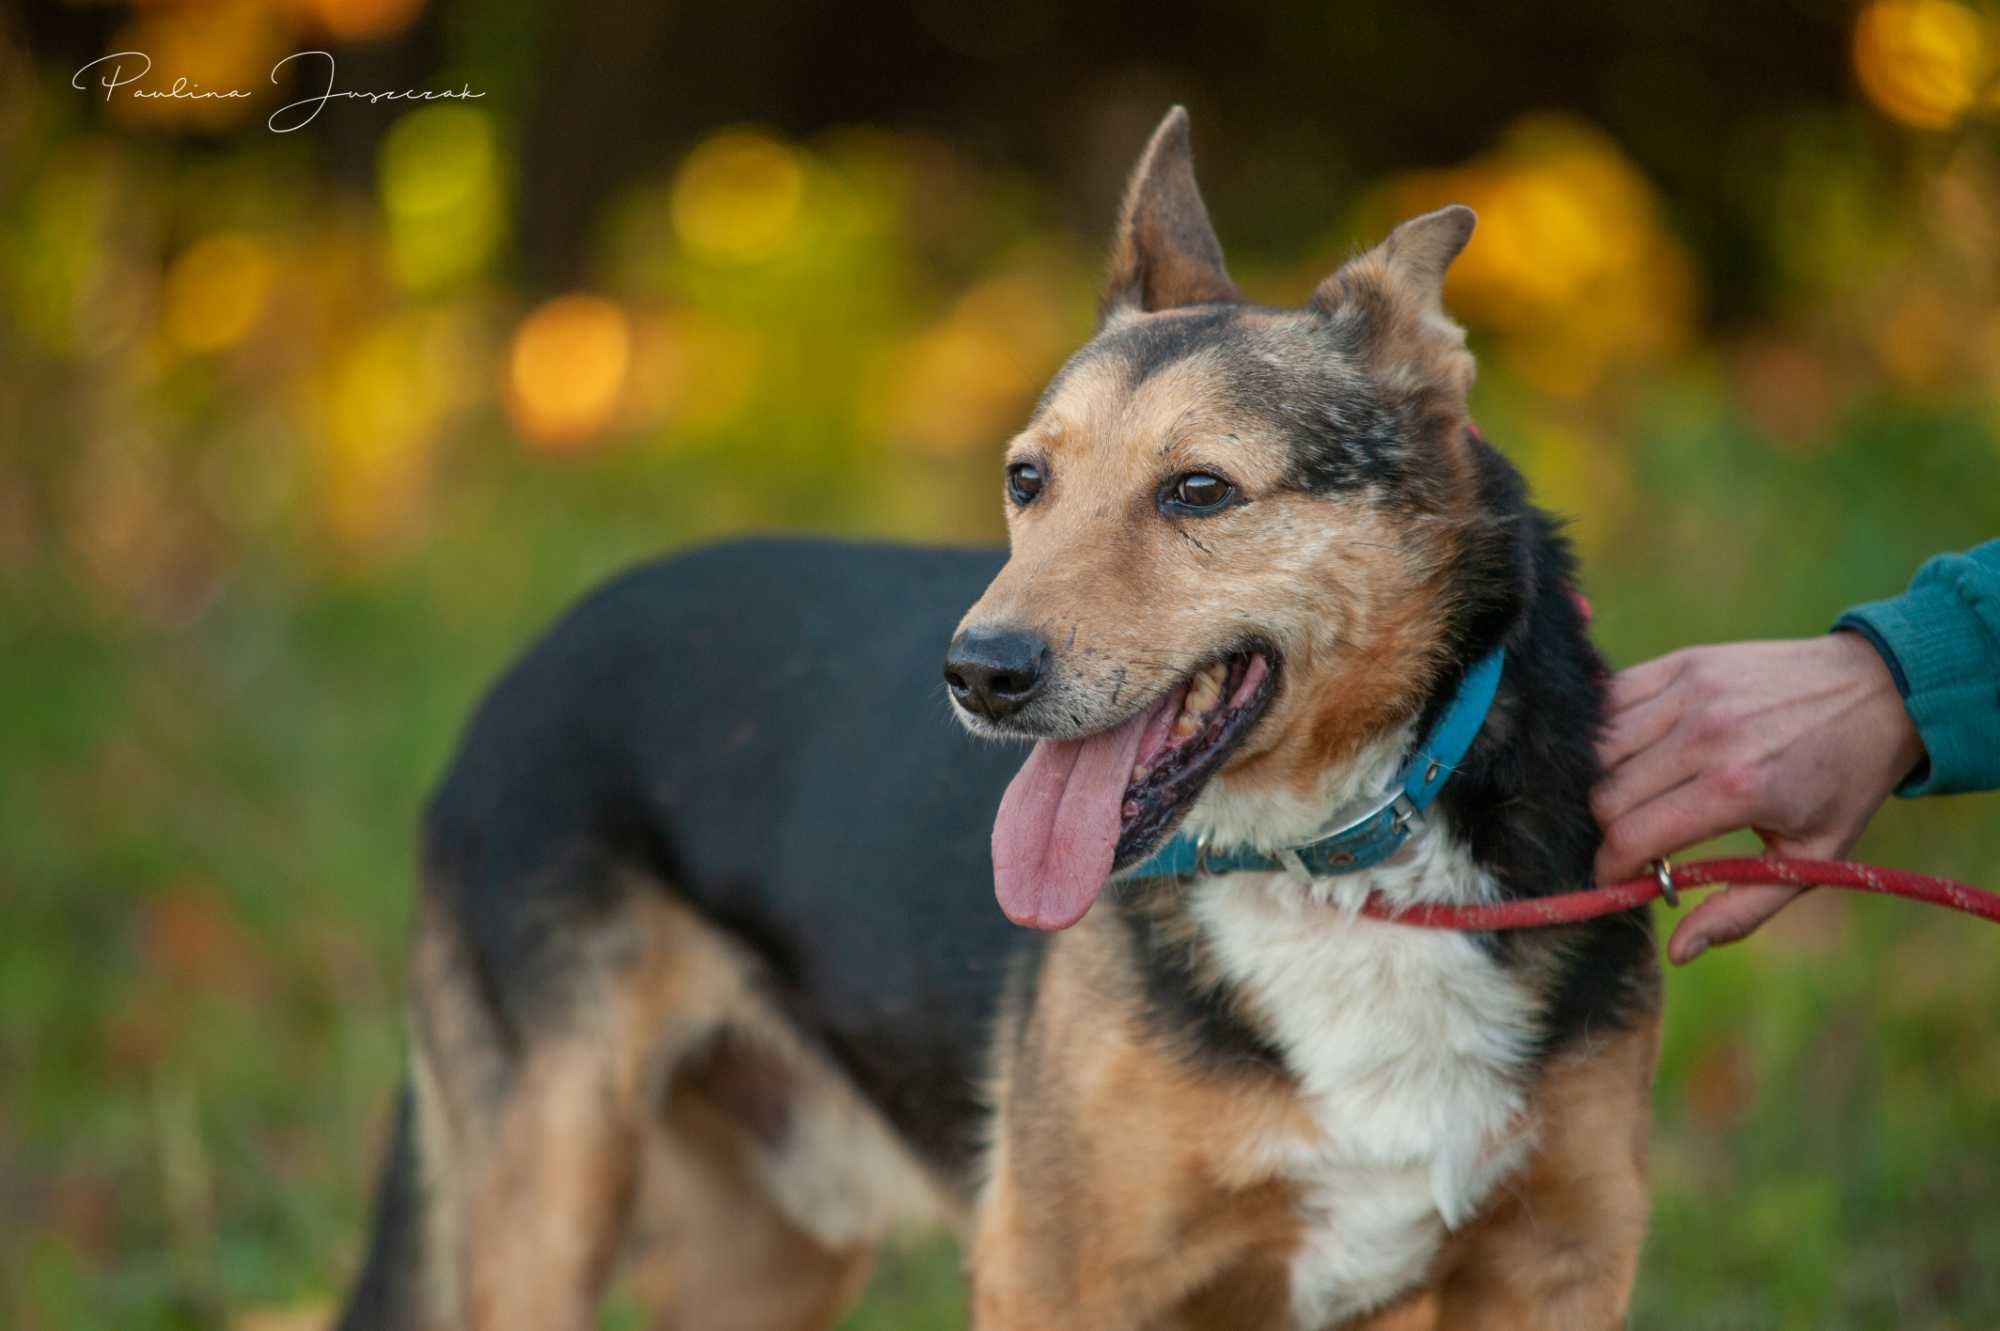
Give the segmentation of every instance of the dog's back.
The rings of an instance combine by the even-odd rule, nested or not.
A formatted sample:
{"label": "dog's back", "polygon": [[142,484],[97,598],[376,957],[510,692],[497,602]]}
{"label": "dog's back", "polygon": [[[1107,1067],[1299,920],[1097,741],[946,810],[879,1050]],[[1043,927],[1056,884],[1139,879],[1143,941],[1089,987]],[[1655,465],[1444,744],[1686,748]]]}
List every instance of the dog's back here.
{"label": "dog's back", "polygon": [[[876,1113],[911,1164],[953,1204],[964,1198],[977,1146],[984,1054],[1009,956],[1031,940],[993,909],[986,822],[1019,752],[971,740],[949,715],[938,674],[938,643],[1001,563],[1001,553],[769,539],[732,543],[642,566],[608,583],[573,609],[503,677],[480,706],[427,811],[413,1018],[413,1072],[380,1191],[376,1239],[345,1326],[425,1326],[442,1314],[432,1258],[462,1222],[439,1212],[465,1206],[512,1149],[507,1116],[540,1053],[577,1034],[596,1047],[561,1076],[620,1075],[602,1061],[626,1048],[643,1083],[621,1096],[649,1133],[678,1083],[750,1123],[782,1172],[784,1143],[801,1135],[799,1082],[817,1079],[853,1087],[824,1097],[835,1119]],[[634,1030],[602,1011],[609,993],[633,1012]]]}

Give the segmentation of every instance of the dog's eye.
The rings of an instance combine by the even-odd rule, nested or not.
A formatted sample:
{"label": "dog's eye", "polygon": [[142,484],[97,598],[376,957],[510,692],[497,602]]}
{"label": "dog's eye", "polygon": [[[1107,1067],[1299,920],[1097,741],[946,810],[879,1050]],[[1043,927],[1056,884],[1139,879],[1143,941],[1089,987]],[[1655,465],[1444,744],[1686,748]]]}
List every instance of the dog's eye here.
{"label": "dog's eye", "polygon": [[1007,469],[1007,488],[1009,495],[1016,504],[1026,505],[1036,498],[1042,490],[1044,480],[1040,468],[1033,464],[1024,462],[1010,465]]}
{"label": "dog's eye", "polygon": [[1191,473],[1178,478],[1169,493],[1169,503],[1182,512],[1206,513],[1218,510],[1235,496],[1235,488],[1220,477],[1206,473]]}

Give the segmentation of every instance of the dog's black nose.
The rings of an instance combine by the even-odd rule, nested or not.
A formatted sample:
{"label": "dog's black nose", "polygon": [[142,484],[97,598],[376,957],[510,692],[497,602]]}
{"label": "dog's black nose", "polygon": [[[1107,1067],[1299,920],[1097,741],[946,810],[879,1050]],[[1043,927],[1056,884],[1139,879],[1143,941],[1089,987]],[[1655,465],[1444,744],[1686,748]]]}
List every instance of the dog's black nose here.
{"label": "dog's black nose", "polygon": [[1014,628],[972,628],[959,633],[950,644],[945,662],[945,680],[959,704],[990,720],[999,720],[1018,710],[1036,695],[1045,677],[1044,664],[1048,651],[1046,642],[1035,632]]}

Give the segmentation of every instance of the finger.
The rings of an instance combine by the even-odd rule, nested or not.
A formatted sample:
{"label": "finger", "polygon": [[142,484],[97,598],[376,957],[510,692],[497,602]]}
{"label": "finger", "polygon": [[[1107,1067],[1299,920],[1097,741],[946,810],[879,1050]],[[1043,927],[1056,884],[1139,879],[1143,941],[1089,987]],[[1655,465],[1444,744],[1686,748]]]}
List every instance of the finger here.
{"label": "finger", "polygon": [[1649,749],[1669,733],[1684,710],[1680,694],[1666,692],[1649,698],[1613,715],[1609,726],[1597,745],[1600,764],[1609,771],[1635,755]]}
{"label": "finger", "polygon": [[1670,739],[1632,757],[1599,782],[1590,795],[1591,809],[1607,833],[1620,821],[1649,803],[1700,777],[1703,770],[1684,745]]}
{"label": "finger", "polygon": [[1744,825],[1748,820],[1717,794],[1712,783],[1699,779],[1685,782],[1650,799],[1608,823],[1594,868],[1599,882],[1619,881],[1636,875],[1651,860]]}
{"label": "finger", "polygon": [[1737,941],[1754,931],[1807,889],[1785,884],[1734,885],[1704,900],[1681,919],[1669,942],[1668,955],[1676,965],[1685,965],[1713,946]]}
{"label": "finger", "polygon": [[1636,705],[1663,692],[1679,675],[1686,665],[1685,652],[1675,652],[1617,672],[1612,678],[1607,694],[1607,706],[1614,713]]}

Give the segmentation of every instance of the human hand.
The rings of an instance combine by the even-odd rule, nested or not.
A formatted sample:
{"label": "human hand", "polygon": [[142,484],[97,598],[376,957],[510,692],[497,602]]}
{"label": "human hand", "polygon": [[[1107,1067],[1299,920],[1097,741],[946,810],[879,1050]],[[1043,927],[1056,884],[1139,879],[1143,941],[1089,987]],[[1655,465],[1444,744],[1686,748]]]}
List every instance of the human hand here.
{"label": "human hand", "polygon": [[[1926,754],[1887,667],[1869,641],[1848,631],[1812,639],[1723,644],[1681,650],[1618,673],[1611,683],[1608,727],[1598,749],[1606,774],[1592,793],[1592,807],[1606,835],[1595,866],[1598,881],[1630,879],[1656,858],[1739,827],[1753,828],[1773,855],[1840,859],[1859,837],[1873,814]],[[1668,947],[1670,959],[1684,965],[1715,943],[1736,942],[1779,911],[1803,889],[1780,885],[1732,886],[1700,903],[1679,922]]]}

